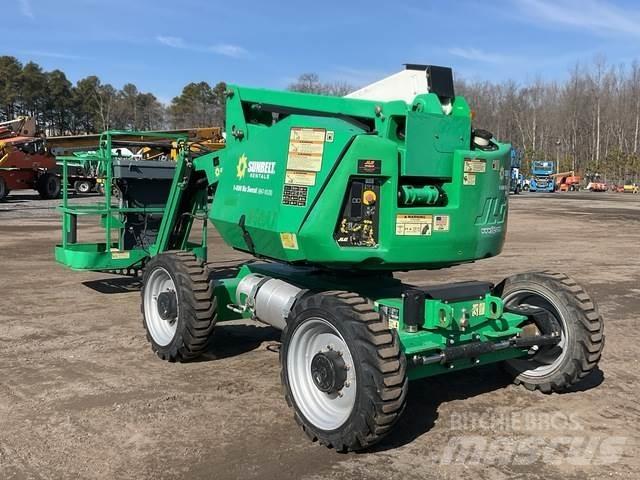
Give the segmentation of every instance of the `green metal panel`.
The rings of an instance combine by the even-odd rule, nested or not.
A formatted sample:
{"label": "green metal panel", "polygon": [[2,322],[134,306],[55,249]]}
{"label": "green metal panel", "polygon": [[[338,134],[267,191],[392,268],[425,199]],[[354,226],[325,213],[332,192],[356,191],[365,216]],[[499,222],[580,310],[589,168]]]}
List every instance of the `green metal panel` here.
{"label": "green metal panel", "polygon": [[[506,184],[510,147],[501,143],[495,151],[470,150],[470,110],[462,97],[456,98],[450,115],[445,115],[437,96],[430,94],[418,96],[411,106],[401,102],[376,102],[232,87],[227,106],[228,146],[216,154],[219,160],[218,175],[212,174],[211,162],[195,165],[218,183],[209,216],[226,242],[235,248],[282,261],[315,263],[334,268],[354,268],[388,270],[438,268],[496,255],[501,251],[506,232],[507,194]],[[380,185],[378,241],[375,245],[352,247],[339,246],[334,236],[349,183],[352,178],[378,178]],[[292,170],[291,149],[300,148],[292,139],[302,129],[324,132],[323,140],[315,148],[320,152],[301,175],[288,173]],[[429,186],[441,190],[443,202],[429,206],[400,206],[397,201],[398,191],[406,185],[422,188]],[[399,234],[408,215],[429,224],[424,235]],[[360,161],[375,161],[380,169],[363,173]],[[406,136],[397,134],[404,123],[407,127]]]}
{"label": "green metal panel", "polygon": [[452,175],[452,166],[451,155],[455,149],[467,149],[470,144],[470,118],[446,116],[439,114],[416,112],[408,112],[407,117],[406,142],[406,151],[402,168],[401,174],[407,176],[419,176],[435,178],[450,179]]}

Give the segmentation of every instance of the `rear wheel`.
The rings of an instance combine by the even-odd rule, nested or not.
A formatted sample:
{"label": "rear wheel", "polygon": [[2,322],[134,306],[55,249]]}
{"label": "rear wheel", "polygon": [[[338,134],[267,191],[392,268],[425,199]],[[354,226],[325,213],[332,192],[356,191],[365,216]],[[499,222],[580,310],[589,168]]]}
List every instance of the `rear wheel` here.
{"label": "rear wheel", "polygon": [[3,201],[8,195],[10,191],[7,186],[6,182],[4,178],[0,177],[0,201]]}
{"label": "rear wheel", "polygon": [[143,323],[153,350],[161,358],[170,362],[190,360],[200,355],[205,350],[217,319],[216,304],[212,283],[208,280],[208,268],[190,252],[173,252],[158,255],[150,260],[145,267],[143,276],[142,303]]}
{"label": "rear wheel", "polygon": [[311,439],[339,451],[360,450],[374,444],[390,431],[404,409],[408,385],[406,373],[406,359],[401,351],[397,333],[389,328],[369,301],[352,292],[334,291],[305,296],[296,303],[284,330],[280,353],[282,382],[287,402],[293,409],[295,419]]}
{"label": "rear wheel", "polygon": [[[550,314],[560,327],[561,340],[557,345],[542,348],[534,355],[525,359],[516,359],[505,362],[506,370],[514,376],[514,383],[523,385],[530,390],[538,389],[544,393],[557,392],[565,390],[578,382],[596,368],[604,345],[603,322],[594,302],[581,286],[564,274],[548,272],[518,274],[506,279],[496,287],[495,293],[503,298],[506,308],[513,306],[530,305],[544,309]],[[532,334],[541,334],[534,325],[528,325],[525,329],[532,330]]]}
{"label": "rear wheel", "polygon": [[39,177],[37,183],[36,188],[39,194],[42,199],[53,199],[57,198],[60,194],[61,190],[61,183],[60,178],[56,175],[52,173],[45,173]]}

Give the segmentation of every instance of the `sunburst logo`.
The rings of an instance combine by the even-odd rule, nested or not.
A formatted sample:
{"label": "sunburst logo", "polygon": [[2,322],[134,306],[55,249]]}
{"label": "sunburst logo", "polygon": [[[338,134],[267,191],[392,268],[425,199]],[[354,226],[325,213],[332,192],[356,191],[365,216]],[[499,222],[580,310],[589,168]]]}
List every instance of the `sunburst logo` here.
{"label": "sunburst logo", "polygon": [[237,171],[237,178],[239,179],[243,179],[245,175],[248,165],[248,159],[246,155],[242,154],[239,158],[236,169]]}

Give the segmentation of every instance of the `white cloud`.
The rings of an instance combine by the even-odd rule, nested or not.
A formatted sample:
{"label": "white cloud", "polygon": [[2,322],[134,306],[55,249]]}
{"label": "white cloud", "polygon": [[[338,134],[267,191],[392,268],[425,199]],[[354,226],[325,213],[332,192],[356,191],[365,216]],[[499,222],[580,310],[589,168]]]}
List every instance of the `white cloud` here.
{"label": "white cloud", "polygon": [[54,58],[58,59],[77,60],[89,60],[89,57],[81,56],[59,52],[48,51],[36,50],[24,50],[18,52],[19,55],[23,55],[37,57]]}
{"label": "white cloud", "polygon": [[238,45],[228,44],[222,43],[208,46],[202,45],[190,44],[180,37],[156,35],[156,40],[163,45],[174,48],[185,49],[204,53],[208,52],[232,58],[249,58],[250,56],[248,51],[244,48]]}
{"label": "white cloud", "polygon": [[187,48],[185,43],[183,39],[178,37],[168,36],[164,36],[158,35],[156,38],[157,41],[164,45],[175,48]]}
{"label": "white cloud", "polygon": [[607,2],[599,0],[515,0],[525,17],[543,24],[553,23],[576,28],[587,29],[598,34],[621,34],[635,37],[640,36],[640,29],[637,25],[640,21],[640,11],[627,8],[623,10]]}
{"label": "white cloud", "polygon": [[237,45],[227,44],[219,44],[210,47],[209,50],[215,53],[229,57],[235,58],[248,57],[248,51],[242,47]]}
{"label": "white cloud", "polygon": [[34,18],[34,15],[30,0],[19,0],[20,7],[21,13],[25,16],[30,18]]}
{"label": "white cloud", "polygon": [[469,60],[482,62],[499,64],[500,63],[505,63],[512,60],[510,57],[501,54],[483,51],[483,50],[475,48],[468,48],[455,47],[448,49],[448,53],[455,56]]}

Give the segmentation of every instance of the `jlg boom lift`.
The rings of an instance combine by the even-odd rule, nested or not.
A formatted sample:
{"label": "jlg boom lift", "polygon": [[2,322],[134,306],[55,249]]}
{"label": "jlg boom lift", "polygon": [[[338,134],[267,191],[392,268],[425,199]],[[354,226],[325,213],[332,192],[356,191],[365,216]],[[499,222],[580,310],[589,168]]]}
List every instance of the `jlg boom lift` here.
{"label": "jlg boom lift", "polygon": [[[479,280],[425,287],[407,285],[394,277],[393,271],[441,269],[491,257],[501,252],[506,235],[511,147],[473,130],[468,103],[454,92],[450,68],[409,65],[407,70],[358,92],[352,99],[229,86],[227,93],[227,147],[200,155],[188,149],[184,138],[175,167],[112,159],[111,152],[118,133],[105,133],[100,141],[104,159],[111,164],[109,178],[123,191],[117,206],[107,194],[106,203],[95,208],[63,206],[63,243],[56,247],[56,260],[72,268],[109,270],[143,268],[142,308],[148,340],[159,357],[168,361],[189,361],[203,352],[217,322],[240,318],[255,319],[282,330],[281,377],[286,399],[303,430],[313,439],[341,451],[367,448],[389,432],[404,409],[409,381],[502,361],[516,382],[545,393],[569,388],[597,366],[603,344],[603,324],[594,304],[582,288],[565,275],[547,272],[516,274],[495,285]],[[208,217],[226,243],[259,259],[241,266],[235,278],[212,278],[207,265],[206,219],[199,242],[188,239],[194,222]],[[105,242],[88,244],[76,242],[76,216],[83,214],[100,215],[106,228]]]}

